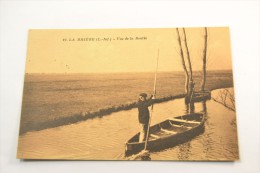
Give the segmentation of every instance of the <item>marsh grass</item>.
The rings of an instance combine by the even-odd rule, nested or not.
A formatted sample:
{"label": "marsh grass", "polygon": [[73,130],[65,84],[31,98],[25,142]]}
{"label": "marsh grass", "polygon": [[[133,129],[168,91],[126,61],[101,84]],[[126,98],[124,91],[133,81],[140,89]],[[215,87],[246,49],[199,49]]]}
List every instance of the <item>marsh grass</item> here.
{"label": "marsh grass", "polygon": [[[30,131],[40,130],[75,123],[93,118],[102,117],[111,113],[131,109],[136,107],[136,103],[139,93],[144,92],[152,95],[154,73],[125,73],[121,74],[72,74],[68,75],[64,74],[27,74],[25,78],[24,91],[20,129],[20,135]],[[162,72],[158,73],[157,88],[157,98],[156,103],[158,103],[185,97],[184,90],[184,76],[182,72]],[[206,88],[208,90],[231,87],[233,86],[232,71],[213,71],[208,73],[207,77]],[[199,72],[194,72],[195,90],[198,90],[201,78]]]}

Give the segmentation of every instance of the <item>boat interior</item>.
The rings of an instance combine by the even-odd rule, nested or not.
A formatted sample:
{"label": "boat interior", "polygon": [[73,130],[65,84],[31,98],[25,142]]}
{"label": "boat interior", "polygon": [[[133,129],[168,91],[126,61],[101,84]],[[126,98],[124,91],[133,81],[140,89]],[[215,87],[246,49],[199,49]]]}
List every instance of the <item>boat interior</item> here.
{"label": "boat interior", "polygon": [[[150,127],[150,130],[149,141],[156,140],[181,133],[191,129],[197,126],[202,122],[203,116],[202,114],[196,113],[192,113],[194,114],[189,114],[181,116],[175,117],[171,117],[164,121],[160,123]],[[129,142],[138,142],[139,138],[139,133],[129,140]]]}

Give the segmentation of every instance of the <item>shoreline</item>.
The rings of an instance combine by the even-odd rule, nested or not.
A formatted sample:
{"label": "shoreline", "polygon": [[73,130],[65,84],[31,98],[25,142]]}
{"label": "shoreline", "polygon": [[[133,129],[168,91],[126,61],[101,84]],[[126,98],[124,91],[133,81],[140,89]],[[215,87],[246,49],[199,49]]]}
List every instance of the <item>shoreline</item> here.
{"label": "shoreline", "polygon": [[[100,110],[94,111],[82,112],[75,114],[71,116],[58,118],[50,121],[51,120],[39,123],[34,123],[28,124],[28,126],[21,128],[20,126],[19,136],[21,136],[27,133],[27,132],[38,131],[46,129],[53,128],[61,126],[68,125],[95,118],[100,118],[104,116],[109,115],[116,112],[133,109],[134,108],[136,108],[136,102],[134,102],[127,104],[123,104],[109,107],[98,109]],[[155,100],[155,104],[177,99],[183,98],[187,95],[184,93],[181,94],[173,95],[166,96]],[[220,84],[215,86],[208,89],[210,91],[212,91],[218,89],[233,87],[233,84]]]}

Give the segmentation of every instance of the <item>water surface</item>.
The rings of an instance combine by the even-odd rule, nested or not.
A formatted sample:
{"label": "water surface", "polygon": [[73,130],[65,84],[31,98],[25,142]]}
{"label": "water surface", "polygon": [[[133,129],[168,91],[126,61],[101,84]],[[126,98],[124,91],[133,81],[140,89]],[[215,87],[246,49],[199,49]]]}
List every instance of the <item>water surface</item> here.
{"label": "water surface", "polygon": [[[131,137],[138,132],[139,126],[137,116],[137,108],[131,110],[118,112],[101,118],[97,118],[74,124],[33,132],[29,132],[19,137],[18,157],[29,159],[55,159],[98,160],[125,160],[124,156],[125,142]],[[202,112],[206,113],[205,131],[203,134],[196,137],[190,141],[185,143],[159,152],[151,153],[151,160],[231,160],[238,159],[238,154],[237,133],[235,121],[235,112],[231,111],[220,104],[211,100],[206,102],[195,103],[195,112]],[[175,100],[155,105],[152,118],[152,124],[156,124],[170,117],[174,117],[186,113],[187,109],[183,99]]]}

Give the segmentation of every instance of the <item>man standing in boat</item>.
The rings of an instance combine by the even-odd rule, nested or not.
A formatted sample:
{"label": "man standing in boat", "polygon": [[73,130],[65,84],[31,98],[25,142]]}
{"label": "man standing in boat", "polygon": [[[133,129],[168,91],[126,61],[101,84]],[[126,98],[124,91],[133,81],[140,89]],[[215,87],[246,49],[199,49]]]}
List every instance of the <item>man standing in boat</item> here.
{"label": "man standing in boat", "polygon": [[139,95],[139,99],[137,103],[138,111],[138,117],[140,125],[140,131],[139,142],[145,141],[147,133],[149,123],[150,115],[148,107],[152,105],[154,101],[155,97],[154,95],[150,95],[152,96],[148,99],[147,100],[147,95],[146,93],[142,93]]}

